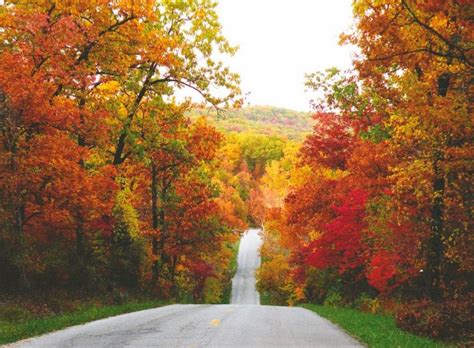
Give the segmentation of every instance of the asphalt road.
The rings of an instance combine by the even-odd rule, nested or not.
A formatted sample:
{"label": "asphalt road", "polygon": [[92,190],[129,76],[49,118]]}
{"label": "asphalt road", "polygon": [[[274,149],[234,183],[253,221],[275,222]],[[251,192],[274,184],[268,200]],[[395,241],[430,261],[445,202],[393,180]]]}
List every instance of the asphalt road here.
{"label": "asphalt road", "polygon": [[255,280],[254,273],[260,262],[257,249],[261,242],[256,230],[251,230],[242,237],[239,253],[239,267],[233,282],[232,305],[174,305],[127,314],[101,320],[63,330],[36,338],[21,341],[9,346],[17,347],[196,347],[360,347],[359,343],[329,322],[310,311],[300,308],[265,306],[258,305],[259,297],[255,290]]}
{"label": "asphalt road", "polygon": [[232,293],[231,304],[260,304],[259,294],[256,290],[255,285],[256,281],[255,276],[255,271],[260,265],[260,258],[258,250],[261,244],[261,238],[258,233],[260,231],[255,229],[250,229],[242,236],[240,243],[238,255],[238,266],[237,271],[232,281]]}

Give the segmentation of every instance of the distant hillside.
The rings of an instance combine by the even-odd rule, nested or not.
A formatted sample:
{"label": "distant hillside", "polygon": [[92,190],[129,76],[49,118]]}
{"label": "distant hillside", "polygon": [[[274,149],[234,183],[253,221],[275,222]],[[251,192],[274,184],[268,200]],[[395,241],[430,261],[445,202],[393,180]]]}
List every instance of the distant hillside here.
{"label": "distant hillside", "polygon": [[237,132],[248,131],[263,134],[281,136],[296,140],[301,140],[312,130],[313,122],[311,117],[311,113],[304,112],[300,112],[283,108],[268,106],[252,106],[239,109],[234,109],[222,111],[218,116],[216,110],[202,109],[195,109],[189,113],[192,118],[200,116],[208,116],[209,120],[220,130],[228,132]]}

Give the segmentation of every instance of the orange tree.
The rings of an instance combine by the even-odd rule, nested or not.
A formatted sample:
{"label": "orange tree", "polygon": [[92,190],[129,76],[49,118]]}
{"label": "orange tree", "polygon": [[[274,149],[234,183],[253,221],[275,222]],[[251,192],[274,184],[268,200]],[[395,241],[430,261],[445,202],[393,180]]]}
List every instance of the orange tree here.
{"label": "orange tree", "polygon": [[[82,286],[107,285],[103,281],[122,264],[127,263],[128,247],[138,254],[134,261],[142,264],[130,268],[132,273],[146,274],[146,264],[139,260],[146,251],[138,246],[142,242],[138,231],[146,225],[138,211],[140,188],[133,176],[139,166],[143,149],[140,118],[154,109],[159,115],[165,99],[171,100],[177,89],[188,88],[202,95],[205,101],[215,105],[234,100],[238,93],[238,77],[214,57],[215,53],[231,54],[235,51],[221,34],[214,3],[208,0],[164,1],[155,6],[154,2],[119,1],[112,3],[104,0],[64,2],[6,0],[0,8],[0,47],[1,171],[5,174],[0,185],[1,203],[0,207],[2,263],[2,287],[25,289],[35,284],[67,283]],[[140,275],[127,277],[137,284]],[[111,266],[119,253],[123,260]],[[217,89],[222,92],[218,98],[211,93]],[[127,158],[133,158],[133,163],[123,165]]]}

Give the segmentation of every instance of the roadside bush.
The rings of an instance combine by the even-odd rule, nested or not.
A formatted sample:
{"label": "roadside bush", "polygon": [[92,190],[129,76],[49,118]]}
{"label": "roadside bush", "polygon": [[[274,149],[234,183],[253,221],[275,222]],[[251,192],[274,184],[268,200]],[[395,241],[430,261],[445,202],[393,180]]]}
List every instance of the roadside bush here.
{"label": "roadside bush", "polygon": [[341,294],[339,292],[335,291],[330,291],[332,292],[329,292],[323,303],[323,305],[331,307],[343,307],[343,298]]}
{"label": "roadside bush", "polygon": [[20,307],[12,306],[7,306],[3,307],[4,306],[0,307],[0,321],[2,320],[10,322],[18,322],[26,320],[31,319],[31,314],[25,309]]}
{"label": "roadside bush", "polygon": [[426,299],[401,307],[396,314],[396,320],[397,326],[404,330],[420,335],[447,340],[459,340],[473,335],[474,331],[474,312],[472,304],[472,298],[462,299],[450,300],[437,304],[431,302]]}
{"label": "roadside bush", "polygon": [[309,267],[306,273],[306,278],[305,295],[308,301],[312,303],[319,304],[323,304],[328,295],[333,292],[342,293],[342,285],[340,277],[337,271],[332,269],[325,269],[321,270],[311,267]]}
{"label": "roadside bush", "polygon": [[293,290],[290,283],[289,270],[288,263],[284,255],[278,254],[271,259],[264,261],[257,273],[257,282],[256,286],[258,291],[263,294],[266,299],[267,304],[278,305],[286,305],[289,301]]}
{"label": "roadside bush", "polygon": [[210,277],[206,279],[204,288],[203,297],[203,303],[212,304],[216,304],[220,303],[222,295],[222,289],[223,287],[220,281],[215,277]]}
{"label": "roadside bush", "polygon": [[380,299],[371,297],[371,296],[365,293],[363,293],[360,297],[355,300],[353,305],[355,309],[357,309],[364,312],[375,314],[380,314],[384,312],[383,309],[382,303],[381,303]]}
{"label": "roadside bush", "polygon": [[126,291],[122,289],[114,289],[112,293],[112,298],[113,304],[118,305],[126,303],[130,301],[130,297],[127,291]]}

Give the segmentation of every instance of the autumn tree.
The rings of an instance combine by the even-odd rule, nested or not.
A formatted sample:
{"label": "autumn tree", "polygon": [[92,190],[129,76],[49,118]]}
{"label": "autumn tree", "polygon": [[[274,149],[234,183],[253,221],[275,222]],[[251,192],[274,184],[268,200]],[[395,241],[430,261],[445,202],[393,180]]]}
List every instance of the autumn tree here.
{"label": "autumn tree", "polygon": [[[322,93],[322,98],[314,102],[317,124],[303,145],[300,159],[313,170],[303,178],[303,185],[290,187],[277,221],[277,240],[280,247],[291,254],[286,272],[291,274],[295,286],[288,297],[295,296],[302,288],[306,297],[323,303],[326,294],[322,290],[332,288],[339,292],[335,297],[344,302],[352,302],[363,293],[388,299],[391,295],[406,303],[397,320],[400,326],[419,333],[448,337],[465,334],[468,320],[463,314],[472,302],[470,277],[472,272],[472,240],[469,231],[472,225],[472,184],[472,110],[469,84],[472,77],[472,24],[469,19],[470,5],[464,1],[361,1],[354,2],[355,28],[352,33],[342,36],[342,42],[358,45],[360,52],[355,61],[355,72],[341,72],[335,69],[308,75],[307,86]],[[454,319],[432,322],[433,317]],[[270,284],[273,279],[265,273],[265,278]]]}
{"label": "autumn tree", "polygon": [[[377,88],[378,93],[389,100],[394,106],[394,112],[389,122],[393,129],[394,152],[400,161],[397,173],[396,191],[400,200],[405,200],[408,189],[418,196],[426,197],[425,202],[419,201],[417,208],[423,212],[428,236],[424,241],[423,251],[426,262],[424,273],[427,294],[434,299],[440,299],[444,290],[450,292],[456,288],[451,283],[453,269],[469,271],[471,267],[469,259],[460,257],[454,260],[451,255],[458,252],[464,254],[461,244],[467,245],[468,231],[457,223],[464,221],[465,228],[473,222],[464,209],[471,204],[466,199],[470,194],[466,180],[471,166],[469,155],[472,151],[472,122],[468,81],[472,78],[473,56],[469,46],[472,41],[472,24],[469,20],[468,2],[462,1],[439,2],[388,1],[380,4],[370,1],[358,1],[353,5],[357,21],[357,32],[342,38],[359,46],[362,54],[356,65],[364,82]],[[423,172],[425,186],[418,188],[405,180],[415,172]],[[453,243],[460,247],[455,253]]]}
{"label": "autumn tree", "polygon": [[[176,89],[186,88],[200,94],[204,101],[215,106],[238,99],[238,77],[214,57],[216,53],[232,54],[236,51],[221,34],[214,3],[208,0],[149,2],[120,1],[112,3],[100,0],[92,2],[7,1],[0,8],[0,47],[1,171],[7,174],[0,184],[1,204],[1,247],[4,252],[2,278],[6,287],[27,289],[32,283],[31,274],[37,279],[60,279],[59,285],[65,283],[82,287],[94,286],[109,287],[114,283],[126,286],[138,286],[146,275],[147,251],[143,244],[148,216],[141,211],[139,195],[144,191],[141,170],[155,167],[162,171],[171,170],[167,165],[195,160],[183,146],[191,142],[189,123],[181,114],[176,118],[166,105],[172,104]],[[123,267],[122,279],[116,272]],[[181,175],[187,171],[181,169],[176,171]],[[150,161],[157,152],[162,154]]]}

